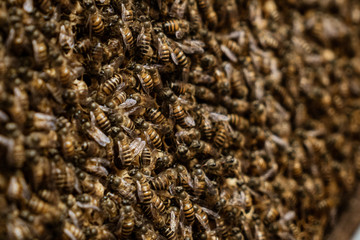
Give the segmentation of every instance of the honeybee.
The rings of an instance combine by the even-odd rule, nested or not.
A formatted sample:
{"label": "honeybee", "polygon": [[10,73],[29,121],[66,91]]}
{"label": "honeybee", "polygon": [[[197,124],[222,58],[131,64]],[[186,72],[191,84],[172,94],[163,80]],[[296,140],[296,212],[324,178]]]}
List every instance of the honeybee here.
{"label": "honeybee", "polygon": [[16,171],[14,175],[10,177],[10,178],[7,190],[7,197],[11,200],[16,200],[22,202],[24,202],[31,198],[31,194],[30,189],[26,182],[24,177],[21,171]]}
{"label": "honeybee", "polygon": [[148,71],[143,67],[140,65],[136,65],[134,71],[136,74],[139,80],[140,81],[145,92],[149,94],[153,89],[154,85],[154,83],[152,77]]}
{"label": "honeybee", "polygon": [[32,41],[32,45],[33,49],[34,57],[36,64],[41,66],[44,65],[48,58],[48,48],[45,42],[44,36],[37,30],[35,30],[32,36],[33,40]]}
{"label": "honeybee", "polygon": [[187,82],[190,70],[190,60],[185,54],[183,50],[175,44],[173,42],[171,45],[170,43],[171,52],[170,54],[171,58],[176,65],[180,65],[183,69],[181,70],[183,71],[182,76],[183,81]]}
{"label": "honeybee", "polygon": [[170,20],[163,23],[163,28],[166,34],[173,34],[179,39],[183,38],[189,31],[189,22],[183,19],[178,20],[172,19],[174,20]]}
{"label": "honeybee", "polygon": [[190,195],[185,191],[183,187],[179,186],[178,185],[175,189],[176,193],[179,198],[180,205],[184,215],[187,225],[191,226],[194,223],[195,219],[195,214],[192,201],[190,199]]}
{"label": "honeybee", "polygon": [[119,20],[119,24],[120,30],[123,40],[124,44],[125,44],[126,50],[132,52],[135,46],[135,40],[132,33],[131,29],[127,26],[126,22]]}
{"label": "honeybee", "polygon": [[178,165],[176,168],[178,172],[178,179],[179,183],[187,192],[191,192],[193,187],[193,181],[188,171],[185,166],[181,165]]}
{"label": "honeybee", "polygon": [[204,16],[208,26],[210,29],[214,29],[217,26],[218,22],[218,18],[216,13],[214,10],[212,2],[207,0],[198,0],[198,6],[203,13]]}
{"label": "honeybee", "polygon": [[69,221],[65,220],[65,221],[62,233],[62,238],[64,239],[68,239],[84,240],[86,239],[85,235],[82,231],[81,229],[80,229],[76,226],[70,223]]}
{"label": "honeybee", "polygon": [[218,60],[221,59],[222,55],[222,51],[219,43],[216,38],[214,33],[210,31],[208,31],[203,29],[203,30],[200,31],[200,34],[204,37],[205,43],[211,52],[216,56]]}
{"label": "honeybee", "polygon": [[113,222],[117,220],[118,218],[119,212],[117,204],[114,200],[111,199],[111,197],[105,196],[100,200],[100,206],[103,211],[110,222]]}
{"label": "honeybee", "polygon": [[85,130],[91,138],[97,142],[100,146],[104,147],[108,144],[110,143],[110,139],[98,128],[96,126],[96,120],[94,114],[90,114],[91,120],[91,122],[85,122],[83,125],[83,126]]}
{"label": "honeybee", "polygon": [[153,51],[151,46],[152,38],[152,27],[151,23],[147,21],[147,22],[144,23],[141,31],[137,39],[137,44],[139,47],[140,53],[145,57],[149,57],[153,55]]}
{"label": "honeybee", "polygon": [[122,74],[118,73],[119,74],[115,74],[114,76],[107,80],[102,84],[100,92],[98,93],[97,100],[101,104],[105,103],[105,98],[115,92],[119,88],[124,87],[125,83],[125,80]]}
{"label": "honeybee", "polygon": [[109,133],[111,126],[111,124],[108,118],[104,112],[99,106],[99,105],[95,103],[91,103],[90,105],[91,113],[90,111],[91,119],[95,118],[96,123],[98,124],[101,129],[107,133]]}
{"label": "honeybee", "polygon": [[243,54],[243,50],[238,43],[230,39],[223,39],[220,47],[223,52],[231,61],[236,63],[238,60],[239,56],[242,56]]}
{"label": "honeybee", "polygon": [[152,203],[153,198],[153,194],[154,194],[146,177],[142,173],[138,172],[136,172],[133,176],[134,180],[135,178],[137,189],[137,194],[139,199],[141,203],[148,205]]}
{"label": "honeybee", "polygon": [[176,170],[177,169],[170,168],[158,174],[151,182],[151,186],[156,190],[168,190],[169,186],[175,184],[178,176],[176,175],[178,174]]}
{"label": "honeybee", "polygon": [[191,143],[189,147],[190,150],[194,150],[198,156],[199,157],[203,158],[210,157],[217,157],[218,155],[218,153],[216,149],[210,144],[204,141],[200,140],[194,139]]}
{"label": "honeybee", "polygon": [[157,35],[157,38],[156,38],[158,46],[158,55],[161,61],[165,62],[166,63],[170,61],[170,54],[171,50],[167,40],[167,38],[165,34],[161,32],[160,31]]}
{"label": "honeybee", "polygon": [[174,96],[173,96],[169,99],[170,101],[170,110],[177,123],[183,128],[186,128],[195,126],[195,123],[193,118],[187,114],[179,100]]}

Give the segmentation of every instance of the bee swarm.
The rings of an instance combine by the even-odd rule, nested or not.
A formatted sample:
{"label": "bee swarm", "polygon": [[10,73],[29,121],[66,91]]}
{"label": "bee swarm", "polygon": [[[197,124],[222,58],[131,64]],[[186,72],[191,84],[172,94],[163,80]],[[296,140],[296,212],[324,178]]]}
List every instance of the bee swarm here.
{"label": "bee swarm", "polygon": [[168,239],[224,239],[228,240],[299,239],[324,239],[325,230],[334,225],[339,207],[354,190],[360,171],[360,27],[360,3],[354,0],[247,0],[143,0],[5,0],[0,3],[0,239],[141,239],[145,240]]}

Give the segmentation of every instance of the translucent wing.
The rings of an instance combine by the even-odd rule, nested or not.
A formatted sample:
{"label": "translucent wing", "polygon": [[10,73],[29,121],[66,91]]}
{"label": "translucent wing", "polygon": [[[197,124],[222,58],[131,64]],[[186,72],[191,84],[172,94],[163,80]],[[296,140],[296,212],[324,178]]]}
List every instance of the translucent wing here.
{"label": "translucent wing", "polygon": [[229,48],[224,45],[221,45],[220,47],[221,49],[228,58],[233,62],[237,62],[237,57]]}
{"label": "translucent wing", "polygon": [[209,115],[209,117],[210,117],[212,121],[216,122],[229,121],[229,117],[225,115],[220,114],[215,112],[211,112]]}

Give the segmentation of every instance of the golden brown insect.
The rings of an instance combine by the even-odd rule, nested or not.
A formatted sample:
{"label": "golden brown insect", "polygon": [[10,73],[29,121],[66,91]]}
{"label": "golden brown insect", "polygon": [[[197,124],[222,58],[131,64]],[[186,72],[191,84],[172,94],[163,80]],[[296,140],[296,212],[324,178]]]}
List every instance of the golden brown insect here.
{"label": "golden brown insect", "polygon": [[182,187],[188,192],[190,192],[192,191],[193,183],[192,179],[185,166],[181,165],[179,165],[177,166],[178,176],[179,182]]}
{"label": "golden brown insect", "polygon": [[147,111],[147,115],[150,120],[155,124],[162,124],[168,120],[166,118],[159,109],[153,108],[149,108]]}
{"label": "golden brown insect", "polygon": [[123,76],[119,73],[118,73],[114,75],[114,76],[107,80],[102,84],[100,92],[98,94],[97,99],[100,103],[104,103],[105,102],[105,98],[115,92],[117,88],[121,86],[124,82],[124,80]]}
{"label": "golden brown insect", "polygon": [[190,27],[192,31],[197,31],[203,28],[203,24],[199,10],[197,4],[195,0],[189,0],[188,3],[188,8],[190,23]]}
{"label": "golden brown insect", "polygon": [[119,133],[117,141],[118,154],[119,155],[115,157],[115,165],[117,168],[121,168],[122,166],[126,167],[130,166],[133,160],[133,156],[132,152],[130,148],[128,139],[124,133]]}
{"label": "golden brown insect", "polygon": [[134,38],[131,30],[127,25],[126,23],[121,20],[119,20],[120,32],[121,32],[123,41],[127,50],[131,52],[132,52],[135,46],[135,38]]}
{"label": "golden brown insect", "polygon": [[109,132],[110,128],[111,128],[111,124],[108,118],[104,112],[99,106],[99,105],[95,103],[91,103],[90,105],[90,109],[93,111],[89,113],[92,114],[96,117],[95,118],[96,122],[101,129],[105,132]]}
{"label": "golden brown insect", "polygon": [[152,36],[151,31],[152,31],[152,27],[150,22],[145,22],[143,25],[143,27],[140,34],[139,35],[137,40],[137,44],[139,47],[140,52],[144,57],[148,57],[153,55],[153,51],[151,45],[152,40]]}
{"label": "golden brown insect", "polygon": [[95,5],[91,5],[89,8],[90,28],[90,38],[93,31],[96,34],[94,35],[102,36],[104,32],[105,27],[103,18],[99,12],[99,11]]}
{"label": "golden brown insect", "polygon": [[82,231],[82,230],[77,227],[69,222],[70,221],[65,221],[62,233],[62,237],[65,239],[67,239],[86,240],[85,235]]}
{"label": "golden brown insect", "polygon": [[152,203],[153,195],[153,193],[150,187],[150,185],[148,181],[144,175],[142,173],[138,172],[132,177],[135,178],[137,185],[137,194],[139,199],[141,203],[148,205]]}
{"label": "golden brown insect", "polygon": [[75,155],[75,138],[69,133],[67,133],[62,139],[62,150],[63,154],[66,159],[70,159],[74,157]]}
{"label": "golden brown insect", "polygon": [[177,177],[177,171],[174,169],[170,168],[158,174],[151,182],[151,186],[156,190],[168,190],[168,189],[171,184],[175,184]]}
{"label": "golden brown insect", "polygon": [[102,209],[109,220],[111,222],[116,221],[117,217],[118,219],[119,212],[117,204],[115,201],[111,199],[111,197],[106,196],[101,199],[100,204],[101,209]]}
{"label": "golden brown insect", "polygon": [[170,20],[163,23],[163,26],[165,33],[169,34],[173,34],[178,38],[182,38],[189,30],[189,22],[183,19],[179,20],[175,19],[171,20]]}
{"label": "golden brown insect", "polygon": [[159,196],[154,192],[153,191],[152,203],[151,203],[154,208],[159,211],[160,214],[164,214],[166,212],[166,208],[163,202]]}
{"label": "golden brown insect", "polygon": [[209,28],[214,28],[217,26],[218,22],[218,18],[216,12],[215,12],[211,1],[205,0],[198,0],[198,6],[201,11],[202,11]]}
{"label": "golden brown insect", "polygon": [[89,52],[90,52],[91,48],[92,48],[92,44],[90,39],[88,38],[83,38],[85,39],[80,39],[76,44],[74,48],[74,52],[80,54],[85,54]]}
{"label": "golden brown insect", "polygon": [[56,187],[67,192],[71,192],[74,189],[76,181],[77,178],[74,170],[74,166],[70,163],[66,164],[61,160],[59,160],[57,164],[52,168],[52,173]]}
{"label": "golden brown insect", "polygon": [[142,85],[142,86],[146,93],[150,93],[153,90],[154,84],[152,77],[148,71],[145,68],[138,64],[135,68],[134,71],[134,72],[137,76]]}
{"label": "golden brown insect", "polygon": [[167,41],[166,35],[164,33],[160,32],[157,34],[158,50],[158,55],[161,61],[165,62],[165,63],[170,61],[170,54],[171,50],[169,45]]}
{"label": "golden brown insect", "polygon": [[175,96],[172,96],[170,99],[170,106],[172,113],[173,116],[178,124],[183,128],[187,128],[195,125],[194,120],[189,116],[188,116],[183,107],[181,103],[177,100]]}
{"label": "golden brown insect", "polygon": [[226,146],[228,138],[228,132],[226,128],[224,123],[219,123],[217,127],[217,131],[215,133],[214,140],[213,138],[214,144],[217,148],[222,148]]}
{"label": "golden brown insect", "polygon": [[175,64],[180,66],[183,68],[183,72],[182,77],[184,81],[187,81],[190,70],[190,61],[189,59],[181,49],[177,45],[173,44],[171,46],[172,51],[171,53],[171,57]]}
{"label": "golden brown insect", "polygon": [[150,126],[150,124],[145,122],[142,126],[145,131],[147,136],[148,136],[149,140],[154,147],[158,149],[162,149],[163,144],[160,136],[156,131],[155,129]]}

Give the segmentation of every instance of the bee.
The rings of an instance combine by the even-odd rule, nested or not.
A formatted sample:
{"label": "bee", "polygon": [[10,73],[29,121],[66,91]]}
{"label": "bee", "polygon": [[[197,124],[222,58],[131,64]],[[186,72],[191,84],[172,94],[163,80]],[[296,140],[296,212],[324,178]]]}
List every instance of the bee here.
{"label": "bee", "polygon": [[265,233],[263,229],[263,225],[261,223],[259,219],[258,218],[255,222],[255,238],[258,240],[263,240],[267,239],[266,233]]}
{"label": "bee", "polygon": [[161,81],[161,76],[157,68],[155,67],[150,67],[148,71],[149,71],[152,77],[153,81],[154,89],[158,91],[163,87],[162,80]]}
{"label": "bee", "polygon": [[61,210],[52,205],[48,203],[47,203],[39,198],[34,194],[33,193],[31,197],[27,202],[27,206],[29,209],[31,211],[37,214],[49,214],[49,218],[51,218],[47,220],[53,221],[57,219],[58,220],[60,219],[61,215]]}
{"label": "bee", "polygon": [[127,50],[131,52],[132,52],[135,46],[135,40],[133,36],[132,32],[125,22],[121,20],[119,20],[119,24],[120,30],[126,49]]}
{"label": "bee", "polygon": [[141,157],[142,165],[145,166],[151,166],[153,162],[152,154],[149,147],[145,146],[142,152]]}
{"label": "bee", "polygon": [[68,133],[64,136],[63,134],[62,139],[62,148],[63,156],[67,159],[72,159],[75,155],[75,147],[76,147],[75,143],[75,139],[72,135],[71,133]]}
{"label": "bee", "polygon": [[190,70],[190,61],[189,59],[181,49],[181,48],[176,45],[177,44],[173,44],[169,47],[171,47],[171,54],[170,54],[172,59],[176,65],[180,65],[183,69],[183,72],[182,77],[185,82],[187,81]]}
{"label": "bee", "polygon": [[204,86],[196,86],[195,89],[195,95],[198,100],[202,102],[213,103],[215,103],[217,99],[216,96],[216,94],[208,88]]}
{"label": "bee", "polygon": [[112,98],[107,104],[108,107],[110,103],[111,104],[113,105],[113,108],[115,108],[124,103],[127,99],[127,95],[125,91],[119,90],[120,91],[114,91],[116,92],[113,94]]}
{"label": "bee", "polygon": [[237,114],[242,115],[249,110],[250,107],[248,102],[244,100],[240,99],[235,99],[227,96],[223,98],[224,107],[225,105],[229,110],[231,112]]}
{"label": "bee", "polygon": [[[130,166],[133,160],[133,156],[132,151],[129,144],[128,139],[125,134],[121,132],[118,136],[117,139],[117,145],[119,153],[119,154],[115,159],[115,165],[117,168],[121,168],[121,166],[128,167]],[[119,161],[119,159],[121,161],[121,165]]]}
{"label": "bee", "polygon": [[147,21],[147,22],[144,23],[140,34],[139,35],[137,39],[137,44],[139,47],[140,52],[144,57],[148,57],[153,55],[153,51],[151,45],[152,40],[152,36],[151,31],[152,33],[152,27],[151,23]]}
{"label": "bee", "polygon": [[119,212],[117,204],[114,200],[111,199],[111,197],[105,196],[101,199],[100,203],[100,207],[110,222],[113,222],[117,220],[118,218]]}
{"label": "bee", "polygon": [[263,48],[268,49],[266,48],[278,49],[280,45],[280,44],[279,40],[275,37],[273,33],[267,30],[264,30],[264,29],[260,31],[259,30],[258,35],[259,43],[261,44]]}
{"label": "bee", "polygon": [[211,54],[205,54],[201,59],[201,67],[206,71],[210,73],[213,73],[215,68],[218,66],[218,62],[217,57]]}
{"label": "bee", "polygon": [[198,0],[198,6],[200,9],[204,14],[205,19],[208,24],[207,24],[210,29],[214,29],[217,26],[218,22],[218,18],[216,13],[214,10],[213,5],[210,1],[206,0]]}
{"label": "bee", "polygon": [[218,155],[218,153],[216,149],[210,144],[204,141],[200,140],[194,139],[191,143],[189,147],[190,150],[194,150],[198,156],[198,157],[202,158],[211,157],[217,157]]}
{"label": "bee", "polygon": [[138,64],[135,68],[134,71],[136,74],[139,80],[140,81],[145,92],[149,94],[153,89],[154,85],[153,79],[152,78],[150,74],[145,68]]}
{"label": "bee", "polygon": [[32,44],[33,49],[34,57],[36,64],[41,66],[45,64],[48,58],[48,48],[45,42],[44,36],[42,36],[40,32],[37,30],[35,30],[32,36],[33,37]]}
{"label": "bee", "polygon": [[173,19],[171,20],[165,21],[163,24],[163,28],[165,32],[165,33],[174,35],[179,39],[183,38],[189,31],[189,22],[185,20],[181,19],[182,20]]}
{"label": "bee", "polygon": [[125,84],[125,80],[123,76],[122,75],[118,73],[119,74],[116,74],[112,77],[104,82],[100,88],[101,89],[99,93],[98,92],[97,101],[99,101],[102,105],[105,101],[106,96],[109,96],[117,90],[117,89]]}
{"label": "bee", "polygon": [[185,219],[187,223],[187,225],[191,226],[194,223],[195,219],[195,214],[192,201],[191,202],[190,196],[184,189],[182,186],[176,186],[175,189],[176,193],[179,198],[179,203],[180,201],[181,208],[184,214]]}
{"label": "bee", "polygon": [[142,173],[138,172],[133,175],[133,178],[136,180],[138,197],[141,203],[148,205],[152,203],[153,197],[153,191],[152,191],[149,183],[146,178]]}
{"label": "bee", "polygon": [[229,114],[227,115],[229,119],[229,123],[238,130],[242,131],[243,130],[248,129],[249,125],[249,121],[243,117],[240,116],[236,114]]}
{"label": "bee", "polygon": [[269,225],[270,224],[278,220],[280,216],[280,215],[277,209],[273,206],[271,206],[267,212],[264,219],[264,223]]}
{"label": "bee", "polygon": [[194,204],[193,208],[195,212],[195,216],[198,221],[203,229],[207,232],[207,235],[210,231],[209,218],[207,213],[203,210],[205,209],[203,208],[197,204]]}
{"label": "bee", "polygon": [[10,177],[6,194],[9,199],[13,201],[16,200],[21,202],[25,202],[29,199],[31,198],[31,193],[30,189],[25,180],[24,176],[22,172],[18,170],[19,171],[16,171],[14,175]]}
{"label": "bee", "polygon": [[191,192],[193,187],[193,183],[192,179],[185,166],[181,165],[178,165],[176,168],[178,172],[178,179],[179,183],[187,192]]}
{"label": "bee", "polygon": [[214,143],[214,144],[217,148],[221,148],[226,147],[226,146],[228,143],[228,132],[226,127],[224,123],[220,122],[219,123],[217,127],[217,130],[213,139]]}
{"label": "bee", "polygon": [[168,189],[170,185],[175,184],[177,177],[177,173],[176,169],[170,168],[160,173],[151,181],[151,185],[153,189],[158,190],[168,190]]}
{"label": "bee", "polygon": [[19,215],[19,211],[18,210],[14,210],[14,211],[8,214],[7,213],[6,226],[6,230],[5,228],[6,233],[2,232],[1,235],[2,237],[7,238],[3,235],[7,234],[5,235],[10,239],[24,239],[33,237],[31,225],[28,224],[28,223],[18,216]]}
{"label": "bee", "polygon": [[265,17],[269,17],[275,21],[279,21],[280,17],[279,10],[278,12],[277,6],[275,1],[271,0],[267,1],[266,1],[263,7],[263,9]]}
{"label": "bee", "polygon": [[86,239],[85,235],[81,229],[80,229],[76,226],[70,223],[69,221],[65,220],[65,221],[62,233],[62,238],[64,239],[75,240],[73,239],[80,240],[84,240]]}
{"label": "bee", "polygon": [[159,124],[159,125],[164,123],[168,120],[167,119],[162,113],[159,109],[153,108],[148,108],[146,114],[151,121],[155,124]]}
{"label": "bee", "polygon": [[149,123],[144,122],[142,126],[142,127],[145,131],[146,135],[148,136],[149,140],[154,147],[158,149],[161,149],[163,146],[163,144],[160,136],[156,131],[155,129],[151,127]]}
{"label": "bee", "polygon": [[166,208],[163,202],[159,196],[154,192],[151,194],[153,194],[152,199],[152,203],[151,203],[154,208],[160,212],[160,214],[164,214],[166,210]]}
{"label": "bee", "polygon": [[91,118],[95,118],[95,121],[104,132],[109,133],[111,126],[110,120],[108,118],[104,112],[99,106],[99,105],[93,102],[93,103],[90,104],[90,109],[92,110],[89,114],[94,116]]}
{"label": "bee", "polygon": [[135,188],[133,179],[129,176],[129,174],[127,170],[121,170],[119,176],[113,175],[109,175],[108,180],[110,188],[111,189],[118,194],[114,194],[117,196],[119,195],[123,198],[127,199],[131,201],[136,200],[135,191],[136,193],[136,188]]}
{"label": "bee", "polygon": [[190,23],[190,27],[192,31],[193,32],[198,31],[201,29],[203,29],[203,24],[201,16],[199,12],[197,4],[195,0],[189,0],[188,3],[188,8]]}
{"label": "bee", "polygon": [[[121,6],[121,11],[122,21],[126,24],[130,26],[132,26],[134,21],[134,13],[132,9],[131,8],[131,4],[128,4],[126,5],[122,3]],[[130,3],[129,1],[128,3]]]}
{"label": "bee", "polygon": [[222,55],[222,51],[220,45],[213,32],[202,29],[200,32],[201,36],[203,36],[206,45],[213,54],[215,54],[216,58],[219,60],[221,59]]}
{"label": "bee", "polygon": [[77,183],[77,179],[74,166],[70,163],[66,164],[63,161],[59,160],[59,161],[52,169],[52,175],[54,178],[54,182],[58,189],[62,190],[66,192],[71,192],[74,188]]}
{"label": "bee", "polygon": [[88,93],[88,88],[87,84],[83,81],[77,80],[75,78],[74,82],[73,80],[72,89],[75,93],[78,100],[76,101],[83,105],[86,105],[87,101]]}
{"label": "bee", "polygon": [[215,188],[211,181],[210,180],[206,175],[204,171],[201,169],[201,165],[199,164],[195,164],[194,169],[192,173],[194,181],[193,183],[194,195],[198,197],[201,197],[205,192],[205,190],[208,190],[210,192],[214,192]]}
{"label": "bee", "polygon": [[172,82],[170,85],[171,89],[173,90],[175,94],[180,95],[190,94],[192,97],[195,93],[195,85],[189,83],[179,82]]}
{"label": "bee", "polygon": [[94,32],[96,36],[101,36],[105,33],[104,32],[105,27],[103,18],[99,12],[99,11],[95,5],[91,4],[89,7],[88,11],[89,11],[90,32],[90,37],[92,37],[92,32]]}
{"label": "bee", "polygon": [[186,113],[183,107],[180,102],[179,102],[175,96],[172,96],[170,99],[170,110],[177,123],[183,128],[187,128],[190,127],[195,126],[195,123],[193,118]]}
{"label": "bee", "polygon": [[223,39],[220,47],[224,54],[233,62],[237,62],[239,57],[243,55],[243,50],[238,43],[230,39]]}
{"label": "bee", "polygon": [[83,38],[85,39],[81,39],[75,43],[74,52],[78,54],[84,54],[82,55],[89,53],[92,48],[92,44],[90,39],[88,38]]}
{"label": "bee", "polygon": [[167,41],[166,35],[164,33],[160,32],[157,35],[158,51],[158,55],[161,61],[162,61],[165,63],[171,62],[170,61],[170,56],[171,50],[169,45]]}

